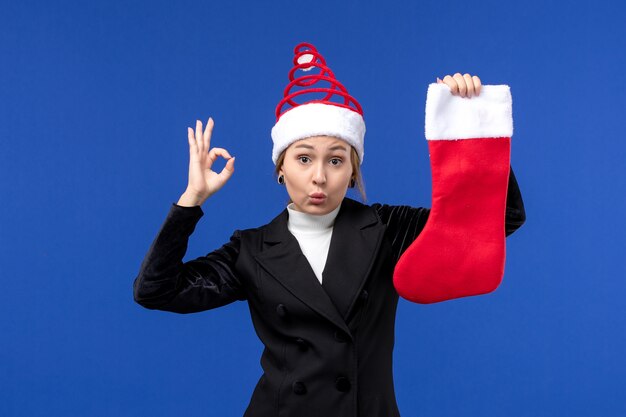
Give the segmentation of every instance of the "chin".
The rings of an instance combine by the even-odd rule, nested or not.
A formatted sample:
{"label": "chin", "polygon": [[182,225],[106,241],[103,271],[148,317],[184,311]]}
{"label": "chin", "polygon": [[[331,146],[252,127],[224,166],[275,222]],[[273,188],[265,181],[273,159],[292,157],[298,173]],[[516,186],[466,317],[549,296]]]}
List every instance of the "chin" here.
{"label": "chin", "polygon": [[307,205],[306,210],[311,214],[315,214],[322,215],[327,214],[334,210],[340,204],[337,202],[335,203],[327,203],[319,205],[315,205],[311,204]]}

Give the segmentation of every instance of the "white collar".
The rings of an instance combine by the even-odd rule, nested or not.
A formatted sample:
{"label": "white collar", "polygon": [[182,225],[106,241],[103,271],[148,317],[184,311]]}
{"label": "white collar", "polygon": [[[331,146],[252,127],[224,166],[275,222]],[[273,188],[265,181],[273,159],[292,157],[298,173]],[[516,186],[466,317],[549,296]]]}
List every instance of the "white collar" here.
{"label": "white collar", "polygon": [[288,223],[289,229],[299,232],[317,232],[324,231],[333,227],[335,219],[341,207],[341,202],[336,209],[326,214],[320,215],[314,215],[298,211],[294,209],[294,203],[290,203],[287,207],[289,215]]}

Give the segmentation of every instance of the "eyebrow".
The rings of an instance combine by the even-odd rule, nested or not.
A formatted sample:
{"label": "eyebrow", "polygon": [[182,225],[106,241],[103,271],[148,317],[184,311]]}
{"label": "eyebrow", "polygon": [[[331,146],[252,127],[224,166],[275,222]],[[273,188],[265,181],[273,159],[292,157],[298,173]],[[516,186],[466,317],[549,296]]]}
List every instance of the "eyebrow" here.
{"label": "eyebrow", "polygon": [[[332,151],[335,150],[343,150],[347,152],[347,148],[341,145],[336,145],[331,147],[328,149]],[[301,148],[312,149],[313,151],[314,147],[313,146],[305,144],[300,144],[294,147],[297,148]]]}

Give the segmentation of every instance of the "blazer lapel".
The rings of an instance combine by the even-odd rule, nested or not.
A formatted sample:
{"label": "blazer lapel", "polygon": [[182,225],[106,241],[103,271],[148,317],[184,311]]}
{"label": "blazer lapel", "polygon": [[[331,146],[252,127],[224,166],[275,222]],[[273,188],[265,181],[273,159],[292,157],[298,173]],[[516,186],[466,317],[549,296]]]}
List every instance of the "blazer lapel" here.
{"label": "blazer lapel", "polygon": [[257,254],[255,258],[260,265],[294,295],[317,312],[351,335],[346,319],[350,313],[370,271],[386,228],[378,222],[378,218],[370,208],[351,199],[345,197],[334,223],[327,261],[323,273],[323,285],[320,284],[308,261],[302,252],[297,240],[287,228],[288,214],[287,208],[266,226],[264,232],[264,241],[266,249]]}
{"label": "blazer lapel", "polygon": [[349,334],[351,334],[349,329],[326,292],[324,291],[302,251],[297,240],[287,228],[288,212],[287,208],[267,226],[264,232],[264,241],[267,248],[254,256],[258,263],[296,297]]}
{"label": "blazer lapel", "polygon": [[323,273],[323,287],[332,300],[343,319],[347,319],[361,291],[370,272],[384,234],[385,228],[378,220],[372,209],[351,199],[344,198],[333,228],[329,253]]}

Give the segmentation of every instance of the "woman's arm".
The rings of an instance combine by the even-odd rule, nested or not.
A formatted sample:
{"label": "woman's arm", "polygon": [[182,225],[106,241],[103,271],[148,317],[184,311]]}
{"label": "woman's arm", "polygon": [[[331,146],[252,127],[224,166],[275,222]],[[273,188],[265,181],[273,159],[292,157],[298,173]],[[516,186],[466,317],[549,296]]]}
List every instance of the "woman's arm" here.
{"label": "woman's arm", "polygon": [[387,226],[386,236],[390,239],[392,246],[394,263],[397,262],[402,254],[422,231],[429,217],[430,209],[422,207],[413,207],[405,205],[395,206],[385,204],[375,203],[371,205],[376,211],[383,224]]}
{"label": "woman's arm", "polygon": [[[187,313],[211,309],[239,300],[245,299],[244,291],[234,272],[240,243],[240,232],[236,230],[229,242],[205,256],[186,263],[181,262],[188,247],[188,240],[203,213],[200,206],[213,194],[223,187],[234,172],[234,158],[223,148],[209,148],[214,122],[210,117],[203,133],[202,123],[197,119],[195,132],[188,126],[188,140],[190,157],[188,186],[177,203],[172,205],[166,219],[143,261],[139,274],[134,282],[134,300],[147,308]],[[229,160],[219,174],[210,168],[219,155]]]}
{"label": "woman's arm", "polygon": [[[371,206],[376,209],[381,221],[388,227],[387,234],[391,240],[395,258],[396,261],[417,237],[423,229],[428,219],[430,212],[429,208],[405,206],[393,206],[376,203]],[[510,168],[505,217],[505,236],[509,236],[525,223],[525,212],[521,193],[511,166]]]}
{"label": "woman's arm", "polygon": [[510,170],[507,194],[505,221],[505,236],[509,236],[525,223],[526,218],[524,205],[519,187],[511,166]]}
{"label": "woman's arm", "polygon": [[239,252],[240,232],[236,230],[230,240],[220,248],[200,258],[184,263],[182,261],[187,249],[189,237],[203,214],[201,206],[185,207],[173,204],[166,219],[151,246],[142,263],[139,273],[134,282],[134,301],[147,308],[182,313],[198,312],[215,308],[246,298],[244,290],[235,272],[235,264]]}

